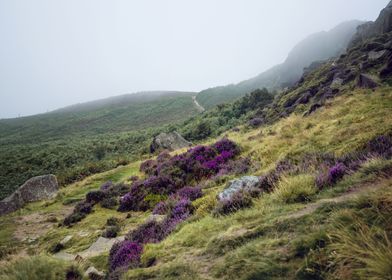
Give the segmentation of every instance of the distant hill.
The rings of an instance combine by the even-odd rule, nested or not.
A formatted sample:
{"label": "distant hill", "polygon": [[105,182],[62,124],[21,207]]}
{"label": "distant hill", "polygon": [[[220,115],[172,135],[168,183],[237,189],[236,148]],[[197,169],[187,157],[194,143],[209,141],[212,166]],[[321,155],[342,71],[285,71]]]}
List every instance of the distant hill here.
{"label": "distant hill", "polygon": [[191,92],[161,91],[154,92],[143,92],[112,97],[95,101],[78,104],[70,106],[47,113],[26,117],[0,120],[0,143],[5,144],[30,142],[38,142],[42,140],[57,139],[64,137],[64,135],[96,135],[102,133],[130,131],[148,127],[154,127],[184,119],[197,114],[198,110],[191,98],[196,94]]}
{"label": "distant hill", "polygon": [[264,87],[270,90],[278,90],[283,88],[292,86],[301,76],[305,67],[309,66],[312,62],[329,59],[335,57],[344,52],[352,37],[355,33],[358,26],[363,22],[354,20],[342,23],[329,31],[324,31],[313,34],[303,40],[294,47],[288,55],[287,59],[281,64],[277,65],[253,78],[234,84],[207,89],[202,91],[197,95],[197,99],[200,104],[206,108],[211,108],[218,104],[224,103],[239,98],[252,91]]}
{"label": "distant hill", "polygon": [[195,93],[187,92],[145,92],[114,97],[70,106],[47,113],[26,117],[0,120],[0,195],[0,200],[29,178],[33,176],[50,173],[58,175],[59,183],[63,184],[78,180],[88,175],[110,169],[138,158],[148,146],[149,142],[154,134],[164,126],[173,125],[198,114],[199,110],[192,99]]}

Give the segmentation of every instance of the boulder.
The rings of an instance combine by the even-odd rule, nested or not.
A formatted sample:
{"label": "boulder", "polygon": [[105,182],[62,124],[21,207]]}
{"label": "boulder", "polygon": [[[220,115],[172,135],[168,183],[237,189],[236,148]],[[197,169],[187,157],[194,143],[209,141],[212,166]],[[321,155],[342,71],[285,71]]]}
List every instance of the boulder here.
{"label": "boulder", "polygon": [[153,153],[157,151],[163,150],[167,150],[171,151],[182,148],[189,147],[193,144],[192,143],[186,140],[178,133],[174,131],[175,132],[163,133],[158,134],[160,135],[155,136],[150,147],[150,152]]}
{"label": "boulder", "polygon": [[123,241],[125,239],[124,236],[120,236],[115,238],[111,238],[99,237],[89,248],[84,251],[79,253],[78,256],[82,257],[83,259],[92,257],[100,255],[104,253],[109,252],[114,243]]}
{"label": "boulder", "polygon": [[374,88],[378,86],[378,84],[375,79],[371,76],[367,74],[360,74],[358,78],[357,85],[358,87],[365,88]]}
{"label": "boulder", "polygon": [[45,199],[53,198],[57,194],[59,186],[55,175],[44,175],[31,178],[27,181],[12,194],[0,202],[0,216],[17,210],[24,206],[26,203],[38,201]]}
{"label": "boulder", "polygon": [[387,50],[383,49],[385,50],[377,51],[370,51],[368,55],[368,59],[371,60],[377,60],[383,57],[387,52]]}
{"label": "boulder", "polygon": [[233,180],[229,181],[229,182],[224,190],[219,194],[218,193],[218,198],[221,202],[223,200],[227,200],[231,199],[234,194],[240,191],[249,191],[257,187],[259,183],[259,178],[255,176],[245,176],[238,179]]}

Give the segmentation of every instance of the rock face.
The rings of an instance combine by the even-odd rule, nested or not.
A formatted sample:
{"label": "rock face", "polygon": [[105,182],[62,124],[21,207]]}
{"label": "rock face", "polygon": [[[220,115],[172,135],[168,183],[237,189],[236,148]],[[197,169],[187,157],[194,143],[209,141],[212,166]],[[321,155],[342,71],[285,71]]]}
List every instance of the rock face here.
{"label": "rock face", "polygon": [[240,191],[245,190],[250,190],[257,187],[257,186],[259,182],[260,181],[258,177],[254,176],[244,176],[239,179],[231,180],[223,191],[218,195],[218,199],[221,201],[223,200],[227,200],[231,199],[234,194]]}
{"label": "rock face", "polygon": [[358,78],[357,84],[359,87],[366,88],[374,88],[378,86],[378,84],[372,76],[365,74],[360,74]]}
{"label": "rock face", "polygon": [[349,48],[368,39],[368,38],[390,32],[392,31],[392,0],[381,12],[379,16],[375,22],[368,22],[358,27],[357,31],[349,45]]}
{"label": "rock face", "polygon": [[151,145],[150,146],[150,150],[152,154],[156,151],[164,150],[168,150],[172,151],[178,149],[186,147],[189,147],[193,144],[184,139],[179,133],[175,132],[172,132],[168,133],[161,133],[155,137],[154,138]]}
{"label": "rock face", "polygon": [[51,198],[55,196],[59,188],[56,176],[54,175],[45,175],[41,176],[34,177],[28,180],[11,195],[0,202],[0,215],[2,215],[15,211],[23,206],[27,203],[41,200]]}

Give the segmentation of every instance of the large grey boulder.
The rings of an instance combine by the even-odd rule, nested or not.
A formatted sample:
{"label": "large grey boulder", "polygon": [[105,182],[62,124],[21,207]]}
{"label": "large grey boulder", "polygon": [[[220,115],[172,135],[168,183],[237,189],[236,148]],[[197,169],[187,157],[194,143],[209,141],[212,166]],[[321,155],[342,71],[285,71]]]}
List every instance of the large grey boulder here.
{"label": "large grey boulder", "polygon": [[56,176],[54,175],[44,175],[31,178],[27,181],[12,194],[6,198],[0,201],[0,216],[17,210],[24,206],[26,203],[38,201],[53,198],[57,193],[59,188]]}
{"label": "large grey boulder", "polygon": [[229,181],[229,182],[224,190],[219,194],[218,193],[218,198],[221,202],[223,200],[227,200],[231,199],[234,194],[241,191],[249,191],[255,188],[256,188],[259,183],[259,177],[253,176],[243,176],[241,178]]}
{"label": "large grey boulder", "polygon": [[193,144],[192,143],[186,140],[178,133],[174,131],[175,132],[165,133],[160,133],[159,135],[155,136],[150,147],[151,154],[152,153],[156,152],[154,151],[167,150],[171,151],[182,148],[189,147]]}

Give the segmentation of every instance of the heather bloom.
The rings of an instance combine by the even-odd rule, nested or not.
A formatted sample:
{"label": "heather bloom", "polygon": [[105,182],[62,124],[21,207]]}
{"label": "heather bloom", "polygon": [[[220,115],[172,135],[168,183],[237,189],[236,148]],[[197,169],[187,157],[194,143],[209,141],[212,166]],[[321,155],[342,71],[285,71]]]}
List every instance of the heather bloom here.
{"label": "heather bloom", "polygon": [[167,213],[168,211],[168,207],[165,201],[162,201],[158,203],[154,208],[152,213],[155,215],[163,215]]}
{"label": "heather bloom", "polygon": [[157,243],[159,242],[165,237],[163,231],[161,223],[156,221],[157,220],[152,220],[143,224],[133,231],[128,234],[128,239],[132,241],[140,244],[153,243]]}
{"label": "heather bloom", "polygon": [[232,141],[226,138],[224,138],[213,144],[213,148],[220,154],[224,151],[232,152],[234,156],[235,155],[239,153],[239,149],[235,142]]}
{"label": "heather bloom", "polygon": [[334,184],[346,174],[347,170],[345,165],[341,163],[337,163],[337,164],[330,168],[328,172],[328,179],[331,184]]}
{"label": "heather bloom", "polygon": [[106,182],[100,186],[100,190],[104,191],[108,191],[113,185],[114,184],[110,181],[108,181]]}
{"label": "heather bloom", "polygon": [[172,209],[170,215],[171,218],[177,218],[183,220],[184,220],[189,217],[192,213],[193,211],[193,207],[190,200],[182,198],[177,202],[177,203]]}
{"label": "heather bloom", "polygon": [[109,268],[112,272],[119,268],[126,267],[137,267],[140,263],[140,257],[143,249],[141,245],[137,243],[127,240],[121,242],[113,245],[110,251],[109,258]]}
{"label": "heather bloom", "polygon": [[202,192],[200,188],[198,187],[185,187],[179,190],[178,190],[176,194],[180,197],[185,199],[189,199],[191,201],[195,200],[201,197],[202,197]]}

